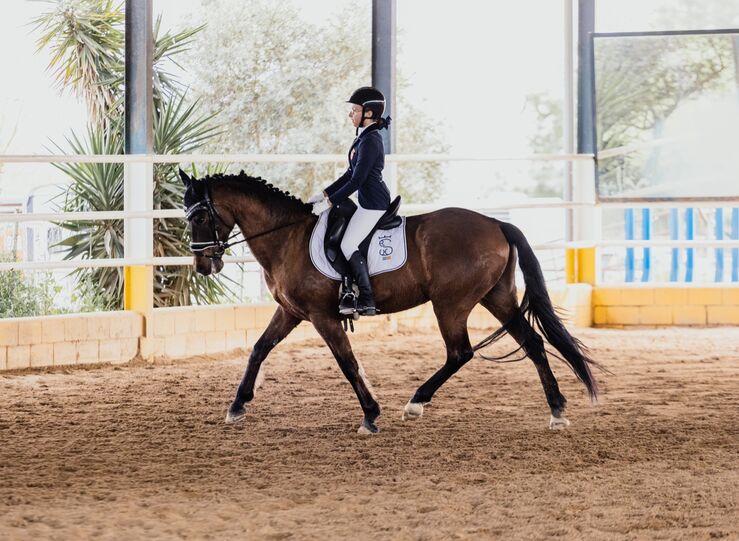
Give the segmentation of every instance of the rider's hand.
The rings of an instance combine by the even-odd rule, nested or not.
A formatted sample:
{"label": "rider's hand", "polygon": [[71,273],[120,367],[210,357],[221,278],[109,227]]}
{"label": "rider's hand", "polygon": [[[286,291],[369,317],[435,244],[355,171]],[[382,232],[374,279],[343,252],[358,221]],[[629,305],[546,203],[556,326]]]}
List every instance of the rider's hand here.
{"label": "rider's hand", "polygon": [[317,216],[329,209],[331,205],[329,200],[322,198],[321,201],[315,202],[312,209],[313,214],[317,215]]}
{"label": "rider's hand", "polygon": [[311,197],[307,202],[310,204],[314,204],[324,200],[325,197],[323,193],[319,193]]}

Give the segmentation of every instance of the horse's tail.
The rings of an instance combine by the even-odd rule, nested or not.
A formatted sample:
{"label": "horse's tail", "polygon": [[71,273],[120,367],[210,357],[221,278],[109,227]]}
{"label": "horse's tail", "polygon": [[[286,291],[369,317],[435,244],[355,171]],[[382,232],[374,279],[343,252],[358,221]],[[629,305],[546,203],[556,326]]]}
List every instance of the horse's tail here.
{"label": "horse's tail", "polygon": [[569,366],[586,387],[593,401],[597,398],[598,387],[590,369],[590,365],[599,366],[589,357],[587,349],[580,341],[569,333],[558,316],[548,294],[540,265],[529,243],[521,231],[511,224],[499,222],[500,227],[507,240],[518,251],[518,261],[525,280],[525,291],[520,308],[520,312],[495,333],[474,347],[475,351],[490,344],[505,333],[510,325],[515,324],[514,320],[524,317],[543,334],[547,341],[559,351],[562,360]]}

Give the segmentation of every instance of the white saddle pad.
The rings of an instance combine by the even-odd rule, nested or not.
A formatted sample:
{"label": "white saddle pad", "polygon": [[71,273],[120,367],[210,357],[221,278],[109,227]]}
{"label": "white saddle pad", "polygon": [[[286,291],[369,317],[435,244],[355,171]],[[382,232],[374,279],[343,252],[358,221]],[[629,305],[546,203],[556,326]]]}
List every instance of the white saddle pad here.
{"label": "white saddle pad", "polygon": [[[379,230],[374,233],[368,249],[368,268],[371,276],[396,270],[403,266],[407,259],[407,250],[405,230],[406,220],[403,216],[401,225],[391,230]],[[316,269],[329,278],[340,281],[341,277],[331,265],[326,257],[324,249],[324,242],[329,212],[325,211],[320,216],[311,236],[310,243],[310,254],[311,260]]]}

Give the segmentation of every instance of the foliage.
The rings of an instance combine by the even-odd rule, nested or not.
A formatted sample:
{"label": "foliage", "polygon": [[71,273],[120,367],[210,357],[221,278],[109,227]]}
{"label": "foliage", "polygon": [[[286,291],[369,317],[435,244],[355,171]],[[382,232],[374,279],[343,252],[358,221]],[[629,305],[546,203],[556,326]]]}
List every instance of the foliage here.
{"label": "foliage", "polygon": [[[707,36],[700,40],[673,36],[669,39],[653,38],[621,39],[605,40],[596,44],[596,81],[597,135],[596,148],[600,151],[636,143],[658,136],[664,122],[680,104],[705,92],[718,88],[725,83],[725,67],[733,63],[731,43],[726,38]],[[538,129],[529,142],[533,150],[542,153],[559,152],[562,147],[562,103],[544,94],[532,94],[527,97],[527,104],[536,114]],[[627,184],[630,189],[647,181],[642,173],[645,164],[643,155],[635,153],[599,163],[601,189],[621,192]],[[683,27],[694,27],[699,24],[694,7],[686,4],[672,6],[660,15],[663,26],[666,22],[684,21]],[[554,170],[552,166],[544,164],[536,169],[536,177],[541,180],[551,176]]]}
{"label": "foliage", "polygon": [[[545,93],[538,93],[527,96],[527,106],[533,110],[537,119],[537,130],[530,140],[530,144],[534,151],[540,153],[557,153],[562,150],[563,132],[563,112],[561,102],[550,98]],[[563,195],[559,183],[553,187],[551,180],[557,177],[561,178],[561,170],[557,162],[543,161],[532,164],[534,177],[537,182],[534,188],[529,191],[529,195],[541,197],[555,197]]]}
{"label": "foliage", "polygon": [[[361,15],[368,10],[367,4],[355,0],[342,5],[342,11],[322,25],[313,25],[302,19],[295,5],[289,2],[276,3],[265,0],[203,0],[198,20],[207,21],[207,30],[190,51],[187,62],[193,79],[193,94],[199,96],[207,110],[219,113],[219,120],[229,129],[206,144],[207,151],[222,153],[290,153],[345,154],[353,136],[353,129],[347,118],[346,99],[356,87],[367,84],[371,77],[370,19]],[[397,151],[405,153],[442,152],[446,150],[440,139],[432,118],[421,114],[417,105],[403,101],[403,79],[398,82],[399,104],[392,128],[397,134]],[[304,198],[320,190],[337,177],[347,165],[345,161],[340,164],[301,164],[248,166],[255,173],[278,182],[281,186]],[[441,185],[440,164],[403,165],[399,187],[406,200],[422,200],[426,195],[438,193]]]}
{"label": "foliage", "polygon": [[[83,138],[73,133],[66,141],[70,151],[79,154],[123,154],[123,55],[122,3],[115,5],[111,0],[69,0],[52,3],[55,8],[34,20],[42,35],[38,41],[39,48],[50,47],[52,54],[50,64],[60,86],[73,88],[87,102],[91,121]],[[173,34],[160,32],[161,19],[157,19],[154,30],[154,101],[153,140],[154,152],[160,154],[189,153],[202,147],[208,139],[217,135],[219,128],[213,124],[213,114],[201,113],[198,101],[190,101],[176,78],[167,70],[186,49],[202,27],[189,28]],[[123,210],[123,164],[57,164],[73,181],[60,206],[63,211]],[[187,305],[191,302],[217,302],[231,294],[221,279],[200,277],[191,266],[155,268],[155,306]],[[71,234],[60,245],[66,249],[65,258],[117,258],[123,256],[123,223],[119,220],[65,222],[58,224]],[[123,277],[121,268],[101,268],[76,270],[80,297],[106,309],[122,308]],[[185,255],[189,253],[187,224],[183,219],[154,221],[154,256]],[[174,165],[158,163],[154,168],[154,209],[182,208],[182,187]]]}
{"label": "foliage", "polygon": [[[11,317],[23,317],[45,315],[63,312],[58,308],[54,306],[55,295],[61,291],[61,286],[58,286],[50,273],[45,273],[38,275],[34,278],[30,278],[22,271],[18,270],[0,271],[0,319]],[[14,258],[4,255],[0,257],[0,261],[5,262],[13,261]]]}

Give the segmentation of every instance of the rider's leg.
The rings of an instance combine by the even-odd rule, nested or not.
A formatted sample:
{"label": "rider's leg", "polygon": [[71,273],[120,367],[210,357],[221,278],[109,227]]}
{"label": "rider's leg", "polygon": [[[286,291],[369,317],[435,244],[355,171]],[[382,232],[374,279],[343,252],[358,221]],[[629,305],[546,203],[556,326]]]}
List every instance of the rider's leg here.
{"label": "rider's leg", "polygon": [[375,315],[376,311],[369,276],[367,263],[359,251],[359,245],[373,229],[385,211],[381,210],[370,210],[359,206],[351,219],[341,243],[341,249],[350,266],[353,275],[359,289],[360,294],[357,300],[357,311],[366,315]]}

